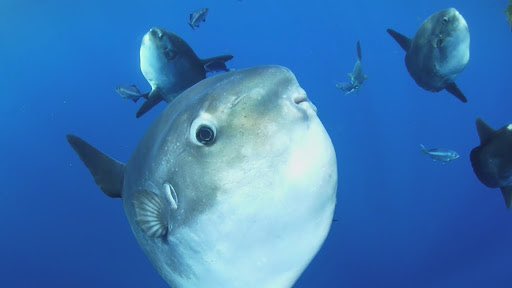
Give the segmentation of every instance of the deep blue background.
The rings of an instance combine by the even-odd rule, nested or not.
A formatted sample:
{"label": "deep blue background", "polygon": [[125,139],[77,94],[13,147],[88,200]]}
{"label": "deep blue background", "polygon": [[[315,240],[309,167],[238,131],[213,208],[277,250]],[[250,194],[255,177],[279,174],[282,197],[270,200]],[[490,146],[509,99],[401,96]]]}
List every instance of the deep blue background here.
{"label": "deep blue background", "polygon": [[[279,64],[290,67],[319,109],[319,114],[333,141],[337,152],[340,178],[336,219],[325,245],[295,287],[511,287],[512,231],[512,213],[506,209],[499,191],[486,188],[474,177],[468,158],[469,152],[479,142],[473,123],[478,115],[497,128],[512,122],[511,32],[503,13],[508,1],[468,0],[379,1],[375,0],[342,1],[338,0],[303,1],[249,0],[169,1],[111,1],[1,0],[0,5],[0,126],[0,287],[166,287],[138,246],[126,221],[120,201],[108,199],[99,191],[86,169],[65,141],[64,134],[71,132],[80,135],[104,151],[126,162],[145,131],[164,105],[139,120],[135,120],[136,105],[117,96],[114,91],[115,85],[135,83],[145,90],[149,88],[139,70],[138,53],[141,38],[150,27],[160,26],[179,34],[203,57],[231,53],[236,56],[229,66],[239,68],[263,64]],[[417,87],[406,71],[403,61],[404,53],[385,31],[389,26],[411,37],[429,14],[451,6],[455,7],[466,17],[471,33],[471,61],[457,82],[470,101],[465,105],[445,92],[431,94]],[[336,81],[345,81],[356,59],[355,42],[361,40],[363,51],[363,65],[370,79],[359,93],[345,96],[335,88]],[[436,164],[419,152],[419,143],[434,147],[447,147],[459,152],[462,158],[448,165]],[[187,26],[188,13],[200,7],[210,7],[210,13],[206,23],[194,32]]]}

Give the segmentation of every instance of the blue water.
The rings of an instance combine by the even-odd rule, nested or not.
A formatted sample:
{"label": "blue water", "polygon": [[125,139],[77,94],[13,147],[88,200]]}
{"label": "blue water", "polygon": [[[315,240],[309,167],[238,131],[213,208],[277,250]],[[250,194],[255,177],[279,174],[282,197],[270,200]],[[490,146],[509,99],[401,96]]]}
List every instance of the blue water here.
{"label": "blue water", "polygon": [[[163,109],[161,105],[139,120],[135,119],[136,105],[117,96],[113,89],[119,84],[136,84],[144,90],[150,89],[139,70],[138,50],[143,34],[153,26],[163,27],[180,35],[203,57],[229,53],[235,55],[229,67],[241,68],[264,64],[280,64],[290,68],[319,110],[319,114],[334,143],[338,159],[340,181],[335,222],[322,249],[297,283],[295,287],[512,287],[510,272],[512,253],[512,212],[506,210],[500,191],[485,188],[472,173],[468,152],[479,143],[474,124],[476,117],[483,117],[491,126],[498,128],[511,122],[512,88],[512,35],[503,11],[509,1],[467,0],[447,1],[435,0],[281,1],[271,0],[125,1],[1,0],[0,5],[0,91],[2,96],[0,146],[0,287],[166,287],[135,241],[119,201],[105,197],[65,140],[65,133],[76,133],[118,159],[126,161],[149,125]],[[403,61],[404,53],[385,31],[389,26],[411,37],[429,14],[451,6],[457,8],[468,22],[471,34],[471,61],[456,82],[469,98],[467,105],[445,92],[433,94],[419,88],[408,74]],[[369,78],[358,94],[344,95],[334,87],[336,82],[345,80],[356,59],[355,42],[361,40],[364,68]],[[462,158],[446,165],[436,164],[419,152],[419,143],[434,147],[445,147],[458,151]],[[195,32],[187,25],[188,13],[200,7],[210,7],[208,20]]]}

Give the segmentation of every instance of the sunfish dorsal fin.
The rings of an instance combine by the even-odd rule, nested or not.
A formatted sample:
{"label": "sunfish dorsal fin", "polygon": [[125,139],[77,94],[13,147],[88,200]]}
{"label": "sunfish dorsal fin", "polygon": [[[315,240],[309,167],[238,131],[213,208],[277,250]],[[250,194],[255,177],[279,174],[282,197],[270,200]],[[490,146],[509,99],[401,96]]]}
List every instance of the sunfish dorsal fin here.
{"label": "sunfish dorsal fin", "polygon": [[357,50],[358,60],[361,61],[362,61],[362,52],[360,44],[360,41],[357,41],[357,46],[356,44]]}
{"label": "sunfish dorsal fin", "polygon": [[408,51],[410,49],[411,43],[411,39],[399,33],[392,29],[387,29],[388,34],[390,34],[398,43],[405,51]]}
{"label": "sunfish dorsal fin", "polygon": [[495,130],[485,123],[482,119],[478,118],[476,121],[476,125],[478,134],[480,139],[481,144],[482,144],[488,141],[492,136],[495,132]]}
{"label": "sunfish dorsal fin", "polygon": [[506,205],[506,207],[510,209],[512,206],[512,186],[506,186],[500,188]]}
{"label": "sunfish dorsal fin", "polygon": [[108,156],[97,149],[80,138],[74,135],[67,135],[67,139],[69,143],[87,167],[94,178],[96,183],[105,194],[113,198],[121,198],[124,176],[124,164]]}

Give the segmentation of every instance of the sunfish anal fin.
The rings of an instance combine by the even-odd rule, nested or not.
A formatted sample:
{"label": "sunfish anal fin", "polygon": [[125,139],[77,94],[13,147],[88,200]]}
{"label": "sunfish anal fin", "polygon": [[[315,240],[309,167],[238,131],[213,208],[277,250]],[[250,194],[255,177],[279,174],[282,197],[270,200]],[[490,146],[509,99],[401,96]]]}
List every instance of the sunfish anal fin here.
{"label": "sunfish anal fin", "polygon": [[411,39],[399,33],[392,29],[387,29],[388,34],[390,34],[395,40],[403,49],[403,50],[407,51],[410,49],[411,43],[412,42]]}
{"label": "sunfish anal fin", "polygon": [[455,82],[451,82],[453,83],[448,84],[445,88],[447,91],[456,97],[465,104],[467,102],[467,98],[465,97],[463,93],[458,87]]}
{"label": "sunfish anal fin", "polygon": [[170,230],[169,223],[169,213],[178,208],[178,202],[177,195],[172,185],[166,183],[164,186],[163,197],[160,197],[154,193],[147,191],[140,192],[135,196],[134,205],[136,216],[136,221],[140,227],[148,237],[155,238],[166,238]]}
{"label": "sunfish anal fin", "polygon": [[480,139],[481,144],[482,144],[488,141],[492,136],[495,132],[496,131],[492,128],[481,119],[479,117],[476,121],[476,125],[478,134]]}
{"label": "sunfish anal fin", "polygon": [[67,139],[69,143],[87,167],[94,178],[96,183],[105,194],[113,198],[121,198],[124,178],[124,164],[108,156],[97,149],[80,138],[74,135],[67,135]]}
{"label": "sunfish anal fin", "polygon": [[500,188],[506,205],[509,210],[512,206],[512,186],[506,186]]}
{"label": "sunfish anal fin", "polygon": [[136,118],[139,118],[158,104],[163,100],[164,100],[158,89],[153,89],[148,96],[147,99],[144,103],[139,109],[136,114]]}

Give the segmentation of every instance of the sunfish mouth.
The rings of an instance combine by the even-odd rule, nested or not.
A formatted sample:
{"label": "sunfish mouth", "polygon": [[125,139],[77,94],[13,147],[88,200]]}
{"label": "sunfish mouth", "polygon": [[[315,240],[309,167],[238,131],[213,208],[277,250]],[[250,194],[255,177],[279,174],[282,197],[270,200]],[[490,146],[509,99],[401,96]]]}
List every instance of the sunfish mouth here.
{"label": "sunfish mouth", "polygon": [[306,94],[302,89],[299,93],[295,93],[292,97],[292,101],[297,105],[300,107],[301,107],[306,110],[311,110],[315,113],[317,113],[317,107],[310,101],[309,100]]}
{"label": "sunfish mouth", "polygon": [[151,28],[149,31],[150,34],[156,37],[161,38],[163,37],[163,31],[161,29],[157,28]]}

